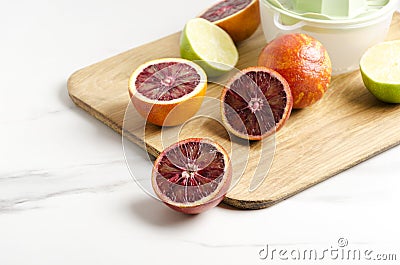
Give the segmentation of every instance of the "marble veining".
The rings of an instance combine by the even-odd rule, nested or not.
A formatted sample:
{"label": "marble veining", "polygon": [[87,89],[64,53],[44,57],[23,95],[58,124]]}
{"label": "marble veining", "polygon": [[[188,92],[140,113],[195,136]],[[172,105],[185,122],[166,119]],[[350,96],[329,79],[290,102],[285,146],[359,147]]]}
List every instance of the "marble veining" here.
{"label": "marble veining", "polygon": [[360,165],[272,207],[258,211],[239,211],[223,204],[201,215],[188,216],[174,212],[145,192],[138,184],[149,189],[150,165],[145,163],[147,156],[132,146],[127,145],[128,159],[135,178],[131,176],[126,164],[120,136],[74,105],[68,97],[66,86],[68,77],[76,70],[129,49],[181,30],[186,21],[215,2],[215,0],[191,1],[189,5],[179,0],[127,1],[64,0],[52,1],[38,0],[34,1],[3,1],[0,10],[1,40],[0,59],[1,87],[0,92],[0,265],[57,265],[72,264],[78,265],[143,264],[224,264],[268,264],[260,259],[259,254],[266,244],[290,248],[329,246],[341,238],[347,239],[350,247],[360,245],[389,253],[398,251],[400,234],[398,210],[400,178],[400,148],[394,148]]}
{"label": "marble veining", "polygon": [[[90,193],[111,191],[115,188],[130,182],[130,179],[121,180],[120,178],[114,179],[109,176],[104,177],[102,174],[93,174],[97,171],[102,172],[106,167],[106,171],[112,170],[116,168],[120,169],[125,167],[125,160],[113,160],[105,162],[77,165],[66,168],[45,169],[33,170],[26,170],[18,172],[14,172],[0,175],[0,212],[13,210],[14,207],[55,197],[88,192]],[[97,180],[101,177],[102,181]]]}

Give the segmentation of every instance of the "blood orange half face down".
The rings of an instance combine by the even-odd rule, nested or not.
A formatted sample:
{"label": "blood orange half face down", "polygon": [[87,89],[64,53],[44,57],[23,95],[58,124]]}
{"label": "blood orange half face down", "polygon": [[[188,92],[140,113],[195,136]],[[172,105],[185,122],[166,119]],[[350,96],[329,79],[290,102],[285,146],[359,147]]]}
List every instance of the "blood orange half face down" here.
{"label": "blood orange half face down", "polygon": [[263,67],[250,67],[235,76],[223,91],[221,96],[222,108],[222,117],[226,126],[229,131],[241,138],[252,140],[261,140],[280,130],[290,115],[292,108],[293,101],[289,86],[285,79],[278,73],[270,69]]}
{"label": "blood orange half face down", "polygon": [[166,204],[173,209],[184,213],[193,214],[197,214],[217,205],[224,197],[229,187],[231,179],[231,163],[225,150],[213,141],[207,139],[191,138],[179,142],[169,147],[162,152],[155,162],[152,174],[152,182],[153,188],[158,197]]}
{"label": "blood orange half face down", "polygon": [[137,110],[148,122],[162,126],[171,126],[181,124],[195,114],[200,107],[204,95],[207,87],[207,78],[205,73],[201,67],[190,61],[177,58],[166,58],[148,62],[136,69],[130,78],[129,85],[129,92],[134,106]]}

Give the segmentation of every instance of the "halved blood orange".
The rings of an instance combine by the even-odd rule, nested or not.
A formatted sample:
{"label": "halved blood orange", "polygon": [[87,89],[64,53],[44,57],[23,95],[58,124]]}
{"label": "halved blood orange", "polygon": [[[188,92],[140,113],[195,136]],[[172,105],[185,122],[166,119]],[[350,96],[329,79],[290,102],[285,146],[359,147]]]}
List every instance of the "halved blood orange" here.
{"label": "halved blood orange", "polygon": [[265,138],[280,130],[290,116],[293,104],[293,101],[289,85],[285,79],[277,72],[271,69],[264,67],[249,67],[234,76],[222,92],[221,99],[221,103],[222,119],[228,130],[240,138],[251,140],[260,140]]}
{"label": "halved blood orange", "polygon": [[230,186],[232,175],[232,169],[231,162],[227,153],[220,145],[211,140],[203,138],[190,138],[178,142],[165,149],[156,159],[152,173],[152,185],[156,194],[166,205],[175,210],[188,214],[198,214],[217,205],[222,201]]}
{"label": "halved blood orange", "polygon": [[129,93],[133,104],[137,111],[150,123],[161,126],[171,126],[178,125],[184,122],[194,115],[199,109],[202,103],[207,87],[207,76],[203,69],[198,65],[188,60],[177,58],[164,58],[147,62],[137,68],[132,74],[129,81]]}
{"label": "halved blood orange", "polygon": [[214,23],[226,31],[236,43],[244,40],[248,38],[255,32],[259,25],[260,21],[259,0],[224,0],[212,6],[200,14],[199,17],[206,19]]}

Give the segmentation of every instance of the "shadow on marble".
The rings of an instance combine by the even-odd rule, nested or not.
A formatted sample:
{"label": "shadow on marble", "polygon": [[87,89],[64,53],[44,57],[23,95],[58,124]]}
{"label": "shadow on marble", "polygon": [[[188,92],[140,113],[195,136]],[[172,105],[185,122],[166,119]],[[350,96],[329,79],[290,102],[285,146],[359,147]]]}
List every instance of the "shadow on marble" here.
{"label": "shadow on marble", "polygon": [[186,215],[175,211],[170,209],[161,202],[156,200],[153,198],[148,197],[134,202],[130,205],[132,214],[136,217],[140,218],[147,224],[153,225],[159,227],[163,227],[167,228],[170,227],[179,226],[187,222],[191,222],[199,216],[197,215]]}
{"label": "shadow on marble", "polygon": [[60,87],[59,91],[58,92],[58,100],[66,107],[73,109],[75,106],[75,104],[74,104],[69,96],[67,87],[67,83],[63,83]]}

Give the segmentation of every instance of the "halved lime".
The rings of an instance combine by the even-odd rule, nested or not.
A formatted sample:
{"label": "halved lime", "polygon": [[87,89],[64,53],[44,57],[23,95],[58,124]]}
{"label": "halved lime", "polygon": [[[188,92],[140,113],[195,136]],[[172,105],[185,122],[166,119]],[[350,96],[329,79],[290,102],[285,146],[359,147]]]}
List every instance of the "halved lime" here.
{"label": "halved lime", "polygon": [[360,63],[360,68],[363,81],[367,89],[377,98],[382,101],[389,103],[400,103],[400,40],[395,40],[381,43],[369,48],[362,57]]}
{"label": "halved lime", "polygon": [[221,75],[233,69],[238,62],[239,56],[236,46],[231,38],[223,29],[204,19],[200,18],[195,18],[188,21],[181,35],[180,48],[181,56],[182,58],[194,61],[203,67],[209,77],[213,77]]}

